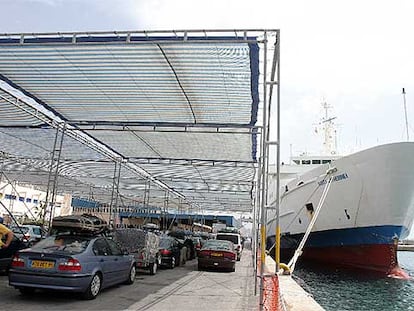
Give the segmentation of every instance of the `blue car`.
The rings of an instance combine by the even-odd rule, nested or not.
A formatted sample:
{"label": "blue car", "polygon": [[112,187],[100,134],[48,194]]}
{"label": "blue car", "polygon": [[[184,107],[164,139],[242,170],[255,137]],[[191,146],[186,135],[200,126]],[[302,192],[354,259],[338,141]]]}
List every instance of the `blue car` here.
{"label": "blue car", "polygon": [[19,251],[13,258],[9,275],[9,284],[19,290],[24,295],[31,294],[37,289],[47,289],[68,291],[81,293],[84,299],[95,299],[102,289],[120,283],[133,284],[136,274],[135,258],[125,252],[112,240],[104,236],[68,235],[59,235],[49,237],[37,243],[31,248]]}

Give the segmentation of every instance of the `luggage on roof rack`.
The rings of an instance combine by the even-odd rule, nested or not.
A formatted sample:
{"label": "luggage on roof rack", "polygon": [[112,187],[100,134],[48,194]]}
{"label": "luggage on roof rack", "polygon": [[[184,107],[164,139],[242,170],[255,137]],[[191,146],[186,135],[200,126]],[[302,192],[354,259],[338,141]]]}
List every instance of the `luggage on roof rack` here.
{"label": "luggage on roof rack", "polygon": [[94,234],[101,233],[108,230],[108,225],[106,221],[100,218],[93,215],[87,214],[83,214],[81,215],[76,215],[60,216],[53,218],[52,223],[52,231],[67,231],[83,233],[92,233]]}
{"label": "luggage on roof rack", "polygon": [[240,232],[238,228],[234,227],[227,227],[223,228],[219,230],[218,229],[218,233],[235,233],[240,234]]}
{"label": "luggage on roof rack", "polygon": [[144,230],[133,228],[116,228],[112,233],[113,238],[121,247],[126,250],[135,257],[137,268],[148,269],[151,275],[155,274],[159,265],[161,264],[161,258],[159,252],[159,236],[155,233]]}

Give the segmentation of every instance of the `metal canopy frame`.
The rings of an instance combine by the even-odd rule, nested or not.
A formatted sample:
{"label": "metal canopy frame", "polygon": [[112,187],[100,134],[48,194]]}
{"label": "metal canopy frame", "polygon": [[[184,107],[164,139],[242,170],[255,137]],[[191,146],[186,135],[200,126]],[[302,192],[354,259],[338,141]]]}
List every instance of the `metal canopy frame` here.
{"label": "metal canopy frame", "polygon": [[[266,90],[277,84],[272,73],[278,63],[278,54],[279,31],[262,29],[234,30],[196,30],[150,31],[0,34],[0,131],[3,171],[22,182],[45,188],[51,180],[59,193],[69,193],[76,197],[90,198],[92,191],[94,200],[116,207],[122,202],[133,205],[150,200],[153,206],[164,207],[167,192],[170,204],[199,210],[252,212],[257,194],[254,188],[258,178],[257,146],[265,142],[259,139],[269,125],[269,120],[261,117],[261,112],[270,108],[272,97]],[[59,157],[53,156],[56,131],[64,133]],[[56,170],[58,178],[52,180],[47,173]],[[273,70],[267,72],[267,65]]]}

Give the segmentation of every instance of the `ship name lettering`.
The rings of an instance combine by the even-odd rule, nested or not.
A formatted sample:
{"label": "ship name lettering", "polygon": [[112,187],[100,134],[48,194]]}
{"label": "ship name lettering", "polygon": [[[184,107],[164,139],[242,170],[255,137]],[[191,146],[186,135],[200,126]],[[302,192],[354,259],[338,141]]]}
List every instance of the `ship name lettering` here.
{"label": "ship name lettering", "polygon": [[[332,181],[334,182],[336,181],[340,181],[348,178],[348,177],[347,173],[342,173],[342,174],[334,176]],[[318,185],[321,186],[326,184],[327,182],[327,180],[325,179],[323,180],[318,182]]]}

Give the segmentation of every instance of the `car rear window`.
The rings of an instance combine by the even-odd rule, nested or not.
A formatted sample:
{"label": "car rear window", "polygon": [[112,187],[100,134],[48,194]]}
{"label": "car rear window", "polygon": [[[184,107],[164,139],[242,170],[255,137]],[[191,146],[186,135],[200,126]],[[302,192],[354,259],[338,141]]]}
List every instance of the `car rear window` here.
{"label": "car rear window", "polygon": [[31,248],[34,250],[41,250],[54,251],[62,253],[75,254],[82,253],[87,247],[91,239],[90,237],[72,236],[51,236],[36,244]]}
{"label": "car rear window", "polygon": [[162,248],[166,248],[171,246],[172,244],[172,239],[166,238],[162,238],[161,240],[160,238],[159,247]]}
{"label": "car rear window", "polygon": [[208,249],[225,250],[232,251],[234,248],[232,244],[227,241],[221,240],[209,240],[211,241],[207,241],[203,246],[202,249]]}
{"label": "car rear window", "polygon": [[224,240],[234,242],[232,243],[237,244],[239,243],[239,239],[238,235],[224,234],[217,234],[216,239],[219,240]]}
{"label": "car rear window", "polygon": [[32,229],[34,233],[34,234],[39,235],[41,235],[41,229],[38,227],[33,227]]}

